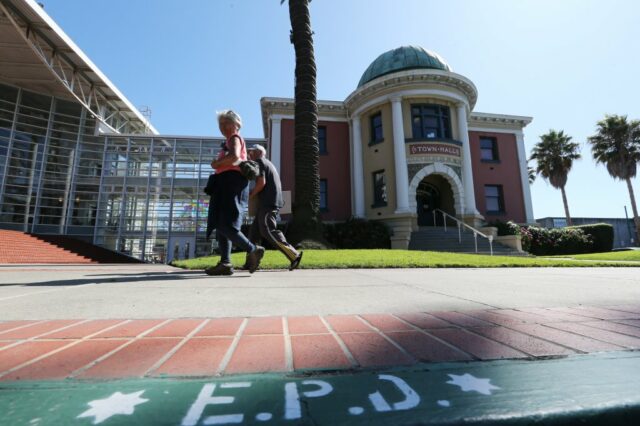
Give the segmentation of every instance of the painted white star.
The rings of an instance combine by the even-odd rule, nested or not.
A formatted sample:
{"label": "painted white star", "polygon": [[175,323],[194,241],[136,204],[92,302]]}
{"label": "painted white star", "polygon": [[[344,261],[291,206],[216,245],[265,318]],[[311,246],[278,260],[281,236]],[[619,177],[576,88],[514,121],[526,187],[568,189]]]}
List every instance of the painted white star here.
{"label": "painted white star", "polygon": [[78,418],[89,417],[94,416],[93,424],[98,424],[115,415],[132,415],[135,409],[135,406],[149,401],[150,400],[139,397],[146,391],[141,391],[128,394],[123,394],[120,392],[116,392],[109,397],[105,399],[90,401],[88,404],[91,408],[76,417]]}
{"label": "painted white star", "polygon": [[487,395],[491,395],[491,391],[494,389],[500,389],[500,388],[491,384],[489,379],[477,378],[467,373],[463,375],[459,375],[447,374],[452,380],[445,383],[459,386],[463,392],[476,391],[482,394]]}

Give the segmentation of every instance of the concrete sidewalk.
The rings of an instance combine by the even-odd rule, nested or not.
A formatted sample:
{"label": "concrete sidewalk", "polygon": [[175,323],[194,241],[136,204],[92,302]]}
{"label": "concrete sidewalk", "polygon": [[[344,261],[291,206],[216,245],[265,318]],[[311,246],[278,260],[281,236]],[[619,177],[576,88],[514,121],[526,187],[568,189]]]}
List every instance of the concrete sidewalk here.
{"label": "concrete sidewalk", "polygon": [[[541,418],[558,425],[579,419],[605,419],[612,424],[634,424],[633,416],[640,415],[640,357],[640,268],[324,270],[264,271],[217,278],[165,266],[129,265],[26,266],[0,267],[0,396],[17,424],[258,424],[357,424],[524,423]],[[234,398],[253,402],[230,411]],[[355,388],[365,399],[339,396]],[[138,411],[134,405],[155,401]],[[49,414],[37,418],[33,408]]]}
{"label": "concrete sidewalk", "polygon": [[32,266],[0,267],[0,320],[46,319],[149,318],[205,318],[417,312],[535,307],[600,306],[625,304],[640,300],[640,268],[510,268],[488,269],[361,269],[277,271],[259,271],[252,275],[240,273],[230,277],[210,277],[198,271],[187,271],[162,265],[83,265],[79,266]]}

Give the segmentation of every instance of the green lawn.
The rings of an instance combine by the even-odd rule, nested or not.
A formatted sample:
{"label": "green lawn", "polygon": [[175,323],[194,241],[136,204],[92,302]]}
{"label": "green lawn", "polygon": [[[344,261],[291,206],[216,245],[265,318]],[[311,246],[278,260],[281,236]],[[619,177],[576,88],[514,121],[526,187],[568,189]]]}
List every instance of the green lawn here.
{"label": "green lawn", "polygon": [[569,258],[581,260],[613,261],[636,262],[640,262],[640,250],[629,250],[627,251],[621,251],[598,253],[556,256],[555,257]]}
{"label": "green lawn", "polygon": [[[527,257],[490,256],[452,253],[399,250],[305,250],[300,269],[357,268],[438,268],[455,267],[464,268],[507,267],[582,267],[605,266],[639,266],[638,263],[621,263],[618,258],[596,261]],[[289,263],[280,252],[268,250],[261,263],[261,269],[283,269],[288,267]],[[172,265],[187,269],[203,269],[208,266],[216,265],[220,256],[205,257],[181,261],[175,261]],[[234,253],[231,261],[237,266],[243,265],[245,258],[245,253]],[[606,262],[613,259],[617,262]]]}

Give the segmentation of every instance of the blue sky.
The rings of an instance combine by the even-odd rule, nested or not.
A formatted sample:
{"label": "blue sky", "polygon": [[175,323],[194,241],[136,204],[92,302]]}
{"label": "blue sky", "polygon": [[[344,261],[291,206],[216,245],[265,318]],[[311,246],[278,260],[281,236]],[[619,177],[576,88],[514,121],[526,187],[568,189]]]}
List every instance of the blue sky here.
{"label": "blue sky", "polygon": [[[566,188],[572,217],[624,217],[624,205],[631,211],[626,183],[612,180],[602,165],[596,167],[585,139],[594,132],[596,122],[607,113],[624,114],[640,120],[640,56],[638,52],[640,3],[633,0],[448,0],[312,0],[311,9],[318,74],[318,99],[343,100],[354,90],[362,73],[379,54],[402,45],[418,45],[441,54],[456,72],[474,81],[480,96],[474,111],[532,116],[535,120],[524,130],[528,153],[541,134],[552,128],[565,131],[581,144],[583,159],[575,163]],[[161,133],[185,135],[218,135],[214,111],[230,107],[241,113],[245,122],[244,136],[263,137],[259,100],[262,96],[293,97],[294,52],[289,40],[290,25],[287,5],[274,0],[42,0],[46,11],[136,107],[149,106],[152,111],[151,121]],[[540,178],[531,186],[535,217],[564,216],[560,192]],[[635,178],[632,184],[640,200],[640,178]]]}

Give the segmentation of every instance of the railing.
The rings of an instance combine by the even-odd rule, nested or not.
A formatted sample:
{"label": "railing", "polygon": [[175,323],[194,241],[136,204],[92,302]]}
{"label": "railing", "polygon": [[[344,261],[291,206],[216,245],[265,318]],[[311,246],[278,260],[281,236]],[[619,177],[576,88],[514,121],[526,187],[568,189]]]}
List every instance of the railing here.
{"label": "railing", "polygon": [[434,226],[437,226],[437,212],[441,213],[443,221],[444,227],[445,232],[447,232],[447,217],[452,219],[457,223],[458,231],[459,243],[463,243],[462,242],[461,234],[465,227],[472,231],[474,234],[475,252],[478,253],[478,246],[477,239],[478,235],[487,239],[489,243],[491,257],[493,254],[493,247],[492,249],[493,236],[484,234],[475,228],[465,223],[453,216],[439,209],[435,209],[433,212]]}

